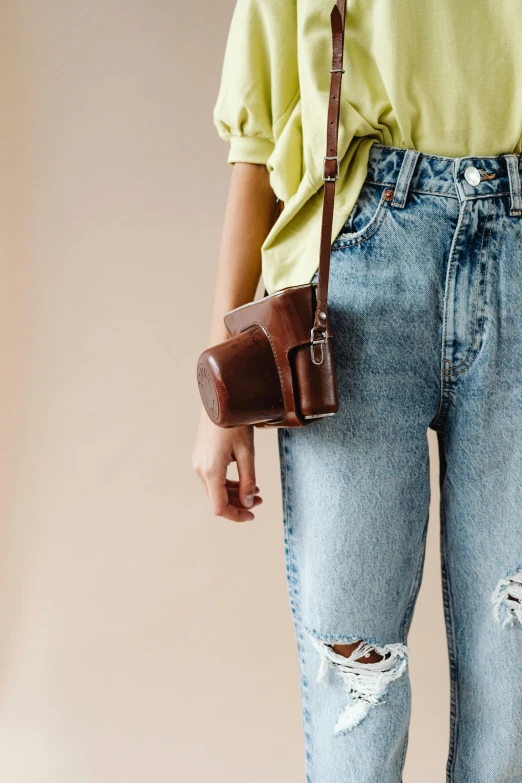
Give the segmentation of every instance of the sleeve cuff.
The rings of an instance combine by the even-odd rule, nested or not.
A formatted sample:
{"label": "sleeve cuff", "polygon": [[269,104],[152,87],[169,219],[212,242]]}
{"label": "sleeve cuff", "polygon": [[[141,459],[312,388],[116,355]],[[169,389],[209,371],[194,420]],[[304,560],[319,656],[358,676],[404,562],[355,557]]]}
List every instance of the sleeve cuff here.
{"label": "sleeve cuff", "polygon": [[229,152],[227,160],[228,163],[243,162],[261,164],[265,164],[270,156],[275,146],[271,140],[262,137],[244,136],[230,136],[230,143]]}

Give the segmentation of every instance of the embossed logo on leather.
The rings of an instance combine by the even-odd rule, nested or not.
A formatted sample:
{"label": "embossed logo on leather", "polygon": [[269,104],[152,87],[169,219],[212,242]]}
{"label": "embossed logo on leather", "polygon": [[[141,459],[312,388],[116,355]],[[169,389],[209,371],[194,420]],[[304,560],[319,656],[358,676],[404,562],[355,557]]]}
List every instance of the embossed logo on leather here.
{"label": "embossed logo on leather", "polygon": [[215,386],[213,379],[207,368],[202,364],[198,369],[198,384],[201,397],[207,412],[212,421],[217,421],[219,414],[219,412]]}

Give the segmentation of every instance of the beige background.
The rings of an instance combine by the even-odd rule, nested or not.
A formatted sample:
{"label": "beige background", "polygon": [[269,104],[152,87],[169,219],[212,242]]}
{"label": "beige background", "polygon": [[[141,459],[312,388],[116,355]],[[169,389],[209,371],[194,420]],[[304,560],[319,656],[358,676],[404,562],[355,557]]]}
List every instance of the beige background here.
{"label": "beige background", "polygon": [[[102,783],[181,780],[250,783],[303,781],[297,662],[285,583],[275,432],[258,434],[258,479],[266,500],[254,523],[239,526],[213,517],[189,462],[199,405],[194,376],[196,356],[205,345],[220,225],[229,174],[225,144],[216,136],[211,118],[233,0],[194,3],[166,0],[4,0],[0,4],[0,142],[1,364],[0,780],[10,783]],[[405,782],[443,783],[448,738],[448,670],[439,583],[437,516],[434,508],[425,576],[411,635],[414,703]]]}

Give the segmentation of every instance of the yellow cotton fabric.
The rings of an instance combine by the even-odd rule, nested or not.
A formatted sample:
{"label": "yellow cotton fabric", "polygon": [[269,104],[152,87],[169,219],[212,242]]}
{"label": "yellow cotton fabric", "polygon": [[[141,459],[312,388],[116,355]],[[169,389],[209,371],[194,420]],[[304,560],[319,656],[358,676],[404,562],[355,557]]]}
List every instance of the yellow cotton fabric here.
{"label": "yellow cotton fabric", "polygon": [[[337,235],[355,203],[365,177],[369,151],[373,142],[445,156],[490,155],[522,151],[522,0],[347,0],[344,59],[339,137],[340,177],[337,183],[332,240]],[[326,120],[331,64],[330,0],[237,0],[230,27],[213,119],[219,135],[230,143],[228,161],[267,164],[272,188],[285,206],[262,246],[263,279],[269,293],[289,285],[309,282],[318,266],[322,197],[322,161],[326,144]]]}

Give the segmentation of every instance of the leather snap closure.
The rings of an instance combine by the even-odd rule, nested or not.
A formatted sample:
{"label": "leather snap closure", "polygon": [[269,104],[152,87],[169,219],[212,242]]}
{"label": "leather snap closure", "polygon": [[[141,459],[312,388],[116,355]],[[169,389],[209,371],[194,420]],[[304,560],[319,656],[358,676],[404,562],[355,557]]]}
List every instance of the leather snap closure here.
{"label": "leather snap closure", "polygon": [[387,188],[384,192],[383,196],[385,201],[391,201],[393,198],[394,194],[394,190],[389,188]]}
{"label": "leather snap closure", "polygon": [[473,186],[477,186],[481,180],[481,175],[478,169],[475,166],[471,165],[465,169],[464,173],[464,177],[468,183]]}

